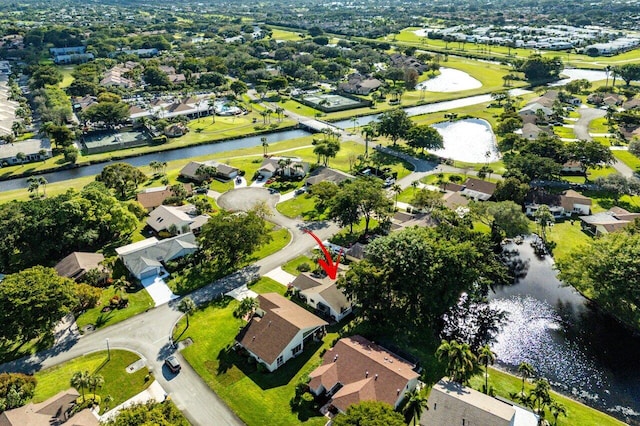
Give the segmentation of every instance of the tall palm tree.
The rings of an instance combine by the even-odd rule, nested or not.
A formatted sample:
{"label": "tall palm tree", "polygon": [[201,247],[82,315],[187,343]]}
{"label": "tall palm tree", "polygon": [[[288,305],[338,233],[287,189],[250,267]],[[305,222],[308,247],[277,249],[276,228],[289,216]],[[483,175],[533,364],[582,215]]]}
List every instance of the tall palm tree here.
{"label": "tall palm tree", "polygon": [[121,277],[114,281],[112,285],[114,290],[117,296],[120,293],[129,286],[129,283],[125,278]]}
{"label": "tall palm tree", "polygon": [[415,195],[416,190],[418,187],[420,182],[418,180],[414,180],[416,181],[411,182],[411,185],[413,189],[413,194]]}
{"label": "tall palm tree", "polygon": [[362,127],[361,132],[361,133],[364,137],[365,143],[365,156],[369,155],[368,154],[368,150],[369,142],[375,137],[376,133],[376,131],[375,126],[370,123]]}
{"label": "tall palm tree", "polygon": [[263,150],[263,155],[265,158],[268,154],[268,147],[267,138],[265,137],[261,137],[260,139],[262,144]]}
{"label": "tall palm tree", "polygon": [[84,392],[85,388],[89,386],[90,376],[88,371],[76,371],[72,376],[70,380],[70,385],[77,389],[79,388],[81,392],[83,403],[85,400],[85,394]]}
{"label": "tall palm tree", "polygon": [[178,310],[186,315],[186,326],[185,330],[190,327],[189,326],[189,318],[192,313],[196,310],[196,305],[194,301],[189,297],[184,297],[180,302],[178,305]]}
{"label": "tall palm tree", "polygon": [[94,401],[95,399],[95,393],[97,388],[101,388],[104,384],[104,378],[102,375],[98,374],[93,374],[95,375],[90,376],[88,382],[88,388],[90,392],[94,394]]}
{"label": "tall palm tree", "polygon": [[397,206],[398,201],[398,197],[401,192],[402,192],[402,188],[400,185],[396,184],[394,184],[391,188],[392,191],[395,195],[395,202]]}
{"label": "tall palm tree", "polygon": [[41,176],[40,175],[37,179],[38,184],[42,186],[43,188],[43,196],[46,197],[46,186],[48,183],[47,179]]}
{"label": "tall palm tree", "polygon": [[521,395],[524,395],[525,380],[528,378],[533,377],[535,373],[535,370],[532,365],[526,362],[521,362],[518,367],[518,371],[520,374],[522,378],[522,382]]}
{"label": "tall palm tree", "polygon": [[420,419],[422,413],[425,408],[427,408],[427,400],[424,395],[419,389],[415,388],[415,389],[408,393],[407,394],[408,401],[404,407],[403,412],[405,416],[405,419],[413,419],[413,425],[416,426],[416,424]]}
{"label": "tall palm tree", "polygon": [[488,367],[490,364],[493,365],[496,359],[496,355],[491,349],[488,344],[480,348],[478,352],[478,361],[484,366],[485,374],[485,394],[489,394],[488,381]]}
{"label": "tall palm tree", "polygon": [[438,360],[447,362],[446,371],[451,380],[461,384],[465,384],[471,376],[476,367],[477,359],[471,350],[470,346],[465,343],[459,343],[455,340],[447,341],[443,339],[441,344],[436,351],[436,356]]}
{"label": "tall palm tree", "polygon": [[29,177],[27,180],[28,185],[29,183],[28,190],[30,193],[35,192],[35,196],[38,197],[39,193],[39,187],[40,185],[36,177]]}
{"label": "tall palm tree", "polygon": [[209,108],[211,109],[212,121],[214,124],[215,122],[215,114],[216,116],[215,105],[216,99],[215,95],[211,95],[209,99],[207,100]]}
{"label": "tall palm tree", "polygon": [[537,405],[537,414],[543,417],[544,408],[551,403],[550,396],[550,385],[547,379],[543,378],[534,380],[534,388],[531,392],[531,394],[534,398],[534,401]]}
{"label": "tall palm tree", "polygon": [[567,417],[567,410],[565,406],[557,401],[552,401],[549,407],[551,413],[554,418],[554,426],[558,425],[557,424],[559,414],[560,415]]}

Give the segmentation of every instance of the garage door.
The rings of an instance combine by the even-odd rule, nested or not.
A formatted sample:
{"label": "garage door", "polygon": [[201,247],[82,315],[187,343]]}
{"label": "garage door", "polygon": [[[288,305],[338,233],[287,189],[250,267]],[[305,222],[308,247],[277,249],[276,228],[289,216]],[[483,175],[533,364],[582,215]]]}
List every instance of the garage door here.
{"label": "garage door", "polygon": [[146,278],[150,278],[156,276],[158,271],[155,268],[147,271],[145,271],[140,275],[140,279],[142,280]]}

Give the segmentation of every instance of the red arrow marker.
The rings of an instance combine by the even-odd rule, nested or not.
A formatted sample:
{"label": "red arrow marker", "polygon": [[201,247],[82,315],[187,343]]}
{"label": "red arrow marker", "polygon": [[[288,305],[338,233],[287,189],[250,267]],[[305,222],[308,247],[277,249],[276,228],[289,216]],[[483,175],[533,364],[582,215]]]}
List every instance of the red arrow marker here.
{"label": "red arrow marker", "polygon": [[309,230],[305,228],[304,232],[308,234],[314,238],[322,251],[324,255],[325,259],[319,259],[318,263],[327,274],[329,278],[335,280],[337,276],[337,273],[340,260],[342,253],[341,249],[339,253],[336,262],[334,264],[331,256],[327,249],[318,237]]}

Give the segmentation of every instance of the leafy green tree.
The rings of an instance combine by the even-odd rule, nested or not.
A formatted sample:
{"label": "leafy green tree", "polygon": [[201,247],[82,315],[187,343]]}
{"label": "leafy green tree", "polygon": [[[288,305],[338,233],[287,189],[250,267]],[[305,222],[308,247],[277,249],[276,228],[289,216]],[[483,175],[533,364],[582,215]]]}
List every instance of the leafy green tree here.
{"label": "leafy green tree", "polygon": [[125,122],[129,117],[129,105],[120,101],[116,102],[102,101],[95,104],[91,105],[82,112],[82,118],[87,121],[98,122],[102,122],[109,126],[113,126]]}
{"label": "leafy green tree", "polygon": [[396,145],[397,141],[406,137],[409,131],[414,125],[414,124],[403,109],[395,109],[394,110],[388,111],[381,114],[376,125],[377,133],[384,136],[390,137],[394,145]]}
{"label": "leafy green tree", "polygon": [[491,349],[489,345],[485,345],[481,347],[478,353],[478,362],[484,366],[485,378],[484,393],[489,395],[488,378],[488,366],[494,364],[496,359],[496,355]]}
{"label": "leafy green tree", "polygon": [[444,145],[443,136],[434,128],[425,124],[425,126],[414,126],[410,128],[406,135],[407,143],[414,148],[420,148],[424,152],[425,149],[431,150],[442,149]]}
{"label": "leafy green tree", "polygon": [[102,291],[100,288],[97,288],[87,284],[80,283],[76,285],[77,300],[77,304],[74,308],[74,311],[78,312],[95,307],[100,298]]}
{"label": "leafy green tree", "polygon": [[90,392],[94,394],[94,396],[97,389],[102,387],[103,386],[105,381],[103,376],[99,374],[94,374],[89,377],[89,378],[87,386]]}
{"label": "leafy green tree", "polygon": [[411,201],[411,205],[418,208],[422,209],[426,209],[429,211],[442,207],[443,203],[442,198],[440,193],[436,191],[432,191],[425,188],[423,188],[416,192]]}
{"label": "leafy green tree", "polygon": [[500,202],[477,202],[470,204],[471,212],[483,223],[491,227],[497,227],[503,236],[509,238],[529,233],[529,221],[522,211],[520,206],[511,201],[504,201]]}
{"label": "leafy green tree", "polygon": [[331,219],[335,220],[341,227],[349,226],[349,232],[353,233],[353,225],[358,223],[361,217],[361,214],[359,206],[360,193],[351,186],[340,189],[331,199],[329,202],[330,214]]}
{"label": "leafy green tree", "polygon": [[451,380],[462,385],[466,384],[473,375],[476,368],[478,360],[471,350],[470,346],[465,343],[459,343],[455,340],[449,341],[443,340],[437,350],[436,355],[439,361],[446,363],[446,373]]}
{"label": "leafy green tree", "polygon": [[580,140],[581,141],[572,142],[567,144],[567,152],[569,159],[580,162],[586,170],[587,168],[602,167],[602,166],[612,164],[615,160],[614,156],[609,148],[596,141],[592,141]]}
{"label": "leafy green tree", "polygon": [[119,411],[116,417],[111,419],[104,424],[108,426],[135,426],[149,424],[156,426],[189,426],[190,424],[173,402],[167,400],[163,402],[150,401],[143,404],[133,404]]}
{"label": "leafy green tree", "polygon": [[537,414],[544,418],[544,409],[551,403],[550,392],[550,385],[547,379],[543,378],[539,378],[534,381],[534,387],[531,391],[531,395],[533,396],[534,404],[537,405]]}
{"label": "leafy green tree", "polygon": [[230,83],[230,90],[237,96],[241,95],[247,92],[249,90],[248,89],[247,85],[243,82],[239,80],[235,80]]}
{"label": "leafy green tree", "polygon": [[622,64],[624,65],[617,66],[615,71],[616,75],[623,79],[625,81],[626,87],[630,85],[632,81],[640,80],[640,65],[636,64]]}
{"label": "leafy green tree", "polygon": [[223,269],[234,267],[238,265],[257,249],[264,244],[268,243],[272,238],[269,233],[265,220],[258,216],[254,211],[235,213],[223,211],[211,218],[202,228],[199,238],[200,247],[205,257],[216,262]]}
{"label": "leafy green tree", "polygon": [[257,298],[248,297],[243,299],[233,312],[233,316],[236,318],[242,318],[248,314],[254,311],[258,306]]}
{"label": "leafy green tree", "polygon": [[96,181],[102,182],[107,188],[111,188],[115,190],[118,198],[123,200],[127,198],[129,193],[133,191],[143,182],[147,179],[146,175],[136,168],[126,163],[116,163],[105,167],[104,167],[100,175],[96,176]]}
{"label": "leafy green tree", "polygon": [[72,280],[59,276],[54,269],[41,266],[35,266],[17,273],[7,275],[0,286],[0,336],[11,341],[18,340],[27,341],[46,333],[50,333],[54,325],[77,304],[76,284]]}
{"label": "leafy green tree", "polygon": [[504,159],[507,169],[509,173],[528,177],[529,181],[540,179],[547,180],[553,180],[559,176],[562,166],[551,158],[543,157],[534,154],[530,154],[513,155]]}
{"label": "leafy green tree", "polygon": [[77,161],[79,153],[78,149],[74,146],[72,145],[68,145],[70,146],[65,147],[63,152],[64,160],[74,165]]}
{"label": "leafy green tree", "polygon": [[416,388],[406,394],[406,403],[403,408],[403,413],[405,417],[405,422],[408,423],[413,419],[413,426],[416,426],[416,424],[420,419],[423,411],[428,408],[427,399],[423,393]]}
{"label": "leafy green tree", "polygon": [[315,154],[320,158],[321,158],[324,166],[328,166],[329,158],[335,158],[341,147],[339,142],[334,140],[324,139],[314,147],[313,152]]}
{"label": "leafy green tree", "polygon": [[546,242],[546,231],[549,226],[554,223],[555,219],[547,205],[541,205],[534,214],[534,218],[540,230],[542,239]]}
{"label": "leafy green tree", "polygon": [[20,373],[0,373],[0,412],[20,407],[29,401],[33,397],[37,381],[33,376]]}
{"label": "leafy green tree", "polygon": [[315,209],[320,212],[324,212],[324,211],[328,206],[330,201],[339,191],[339,187],[333,182],[324,181],[315,184],[309,189],[309,193],[313,195],[316,199],[315,205]]}
{"label": "leafy green tree", "polygon": [[527,80],[531,82],[537,82],[551,80],[557,78],[557,77],[563,68],[562,60],[558,57],[543,57],[537,53],[528,57],[523,64],[521,69],[524,73]]}
{"label": "leafy green tree", "polygon": [[574,286],[578,291],[589,294],[598,307],[620,319],[636,330],[640,330],[640,236],[636,224],[628,227],[625,231],[608,234],[592,241],[588,244],[577,247],[565,258],[559,259],[557,266],[560,271],[560,279],[567,284]]}
{"label": "leafy green tree", "polygon": [[351,405],[346,412],[338,415],[333,419],[333,426],[405,426],[404,420],[401,414],[394,411],[390,405],[379,401],[365,401]]}
{"label": "leafy green tree", "polygon": [[512,201],[519,205],[523,205],[530,188],[529,184],[515,177],[508,177],[496,183],[496,189],[494,193],[494,198],[498,201]]}

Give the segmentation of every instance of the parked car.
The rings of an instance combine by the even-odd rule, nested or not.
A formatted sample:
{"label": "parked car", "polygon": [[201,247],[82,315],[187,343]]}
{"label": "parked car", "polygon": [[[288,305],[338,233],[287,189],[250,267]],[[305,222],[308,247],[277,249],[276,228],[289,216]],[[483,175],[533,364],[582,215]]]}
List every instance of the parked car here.
{"label": "parked car", "polygon": [[176,373],[177,373],[181,370],[181,366],[176,356],[172,355],[170,355],[164,362],[171,372]]}
{"label": "parked car", "polygon": [[261,181],[264,180],[264,176],[262,175],[258,175],[256,179],[257,181]]}
{"label": "parked car", "polygon": [[208,188],[204,187],[197,187],[195,190],[196,193],[200,194],[204,194],[208,192]]}
{"label": "parked car", "polygon": [[270,194],[278,194],[279,192],[279,191],[273,188],[270,188],[268,189]]}
{"label": "parked car", "polygon": [[294,195],[300,195],[306,192],[306,187],[301,187],[303,188],[299,188],[295,190]]}

